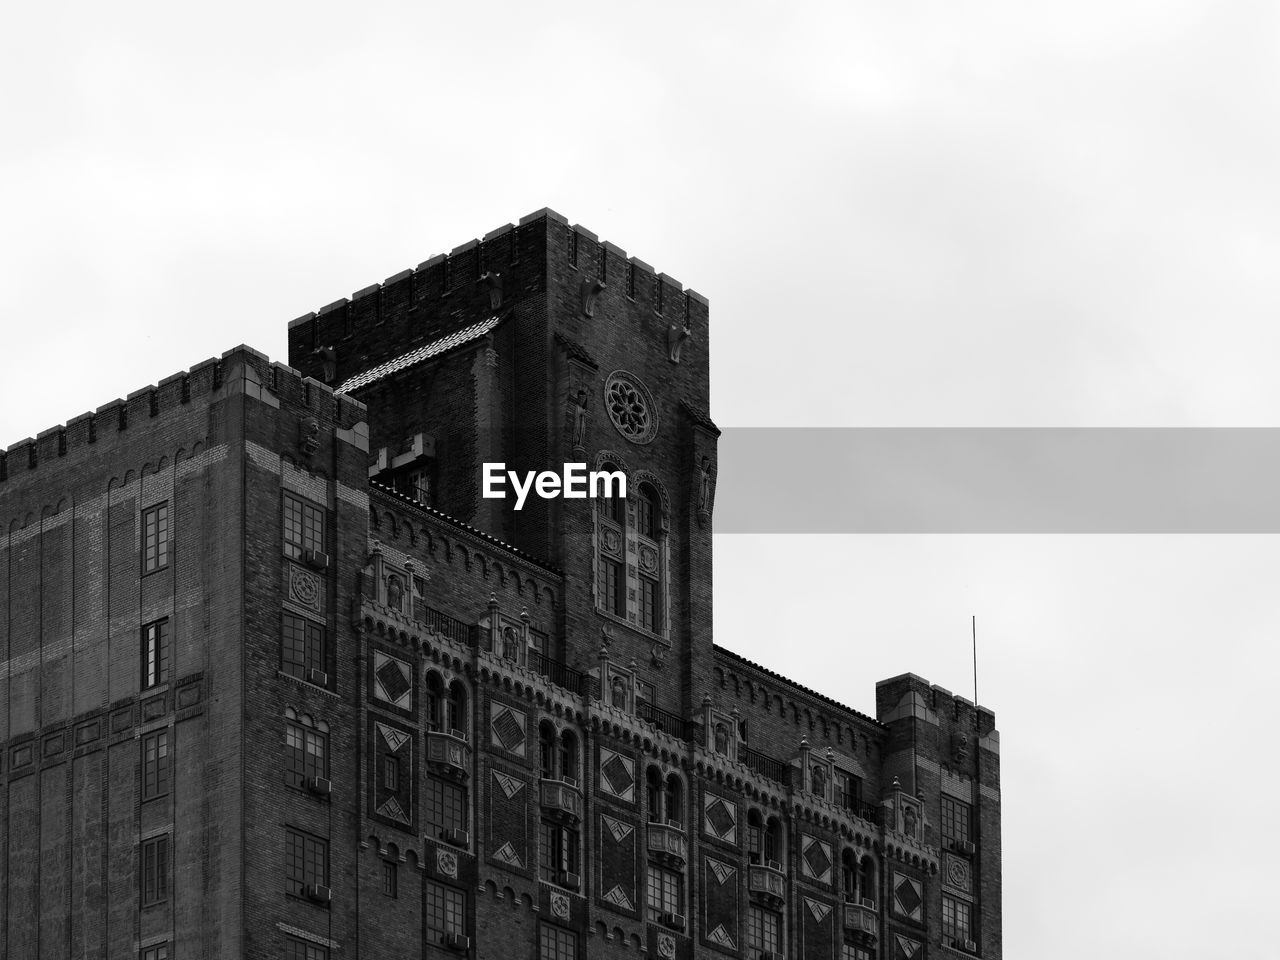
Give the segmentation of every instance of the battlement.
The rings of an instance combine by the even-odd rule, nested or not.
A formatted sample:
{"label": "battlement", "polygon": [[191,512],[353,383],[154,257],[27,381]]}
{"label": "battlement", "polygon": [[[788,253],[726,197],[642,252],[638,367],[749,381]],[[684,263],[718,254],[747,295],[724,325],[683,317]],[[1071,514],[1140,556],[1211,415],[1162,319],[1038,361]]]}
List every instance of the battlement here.
{"label": "battlement", "polygon": [[212,358],[114,400],[14,444],[0,452],[0,491],[4,484],[18,482],[40,468],[96,446],[178,410],[212,401],[218,393],[232,386],[259,397],[264,389],[289,404],[313,410],[316,414],[347,428],[365,417],[365,405],[350,397],[335,395],[331,387],[269,358],[251,347],[240,345]]}
{"label": "battlement", "polygon": [[995,714],[991,709],[969,700],[912,673],[908,673],[880,681],[877,685],[877,715],[884,722],[887,716],[900,708],[905,697],[913,696],[915,702],[931,712],[944,724],[975,730],[983,736],[995,731]]}
{"label": "battlement", "polygon": [[[364,366],[378,363],[386,350],[405,351],[475,321],[477,313],[494,312],[522,298],[542,296],[550,267],[563,264],[583,275],[583,282],[599,282],[603,288],[615,287],[632,303],[649,305],[653,312],[685,327],[705,324],[709,315],[707,299],[614,244],[600,241],[596,234],[545,207],[440,254],[289,322],[289,362],[306,374],[335,382],[353,375],[347,359],[355,355]],[[325,351],[335,352],[340,370],[325,378]]]}

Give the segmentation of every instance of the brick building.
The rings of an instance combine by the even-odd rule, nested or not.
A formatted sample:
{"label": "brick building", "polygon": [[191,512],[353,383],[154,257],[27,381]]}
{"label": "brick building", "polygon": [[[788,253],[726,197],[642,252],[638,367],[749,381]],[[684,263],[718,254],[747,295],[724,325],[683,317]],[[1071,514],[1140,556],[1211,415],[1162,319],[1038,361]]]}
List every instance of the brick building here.
{"label": "brick building", "polygon": [[[8,448],[0,458],[0,955],[10,958],[381,960],[408,957],[906,958],[1001,955],[998,737],[992,713],[910,674],[879,683],[873,719],[713,644],[711,558],[718,430],[709,418],[708,301],[547,209],[290,323],[288,367],[243,346]],[[627,498],[483,499],[479,466],[488,461],[522,473],[577,462],[626,474]]]}

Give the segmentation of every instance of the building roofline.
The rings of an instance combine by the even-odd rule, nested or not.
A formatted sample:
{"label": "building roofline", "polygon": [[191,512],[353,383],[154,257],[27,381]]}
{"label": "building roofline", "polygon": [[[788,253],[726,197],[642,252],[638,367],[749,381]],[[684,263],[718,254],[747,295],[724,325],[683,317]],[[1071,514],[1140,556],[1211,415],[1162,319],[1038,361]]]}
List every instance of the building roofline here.
{"label": "building roofline", "polygon": [[521,561],[534,565],[544,572],[563,578],[564,572],[548,563],[452,516],[420,502],[371,478],[368,482],[372,491],[394,500],[400,505],[413,508],[459,530],[464,531],[494,546],[498,547]]}
{"label": "building roofline", "polygon": [[866,714],[765,667],[760,664],[717,644],[713,644],[713,651],[743,664],[763,674],[783,682],[797,690],[831,706],[836,707],[865,721],[882,730],[887,730],[887,726],[874,718]]}

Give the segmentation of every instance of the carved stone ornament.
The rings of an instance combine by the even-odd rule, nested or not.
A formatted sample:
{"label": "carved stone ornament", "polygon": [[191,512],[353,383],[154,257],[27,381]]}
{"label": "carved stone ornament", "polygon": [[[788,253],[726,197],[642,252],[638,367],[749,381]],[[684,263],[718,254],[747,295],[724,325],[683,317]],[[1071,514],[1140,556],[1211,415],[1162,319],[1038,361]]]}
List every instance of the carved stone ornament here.
{"label": "carved stone ornament", "polygon": [[674,960],[676,953],[676,944],[673,936],[665,933],[659,933],[657,937],[657,955],[664,960]]}
{"label": "carved stone ornament", "polygon": [[581,283],[580,290],[582,312],[584,316],[593,317],[596,301],[599,295],[605,288],[605,284],[596,278],[584,278]]}
{"label": "carved stone ornament", "polygon": [[320,585],[317,577],[297,567],[290,566],[289,573],[289,590],[291,599],[307,607],[318,610],[319,604]]}
{"label": "carved stone ornament", "polygon": [[704,519],[710,516],[713,497],[714,478],[710,458],[703,456],[699,470],[698,479],[698,511],[700,518]]}
{"label": "carved stone ornament", "polygon": [[336,349],[331,345],[313,349],[313,354],[321,359],[322,373],[322,381],[327,384],[333,384],[336,378]]}
{"label": "carved stone ornament", "polygon": [[438,848],[437,851],[436,861],[437,871],[441,874],[449,877],[456,878],[458,870],[458,860],[456,854],[451,851]]}
{"label": "carved stone ornament", "polygon": [[610,527],[604,527],[601,531],[601,548],[606,553],[615,556],[620,556],[621,552],[621,541],[620,534],[614,529]]}
{"label": "carved stone ornament", "polygon": [[691,327],[674,323],[669,326],[667,334],[667,343],[670,362],[680,364],[682,347],[691,336]]}
{"label": "carved stone ornament", "polygon": [[606,409],[614,426],[623,437],[633,443],[648,444],[656,434],[658,425],[654,402],[648,388],[635,376],[620,370],[610,374],[606,381],[604,395]]}
{"label": "carved stone ornament", "polygon": [[952,750],[954,762],[958,765],[962,765],[966,763],[968,758],[968,738],[966,734],[962,733],[955,733],[952,738]]}
{"label": "carved stone ornament", "polygon": [[550,894],[550,906],[552,915],[556,918],[562,920],[569,920],[570,906],[568,895],[553,891]]}
{"label": "carved stone ornament", "polygon": [[501,274],[493,271],[488,271],[481,276],[478,281],[481,286],[488,290],[490,302],[490,309],[496,310],[501,306],[503,297],[503,287]]}
{"label": "carved stone ornament", "polygon": [[318,421],[314,418],[306,418],[300,422],[300,431],[299,446],[302,453],[305,457],[309,458],[317,452],[320,444],[320,427]]}
{"label": "carved stone ornament", "polygon": [[657,552],[653,547],[646,544],[641,544],[638,551],[639,566],[640,570],[647,574],[651,574],[656,573],[658,566],[658,556]]}

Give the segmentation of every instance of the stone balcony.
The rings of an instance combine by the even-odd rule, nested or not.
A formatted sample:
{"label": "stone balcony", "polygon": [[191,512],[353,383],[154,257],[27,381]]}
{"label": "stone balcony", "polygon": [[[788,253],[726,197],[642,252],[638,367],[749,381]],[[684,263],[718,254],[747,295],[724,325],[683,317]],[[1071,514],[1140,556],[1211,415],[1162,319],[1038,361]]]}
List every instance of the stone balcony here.
{"label": "stone balcony", "polygon": [[850,901],[843,904],[843,924],[846,937],[856,942],[870,944],[878,940],[879,921],[874,905],[870,906],[863,902],[854,902]]}
{"label": "stone balcony", "polygon": [[472,765],[472,750],[464,734],[458,731],[428,731],[426,759],[428,763],[446,774],[459,779],[469,778]]}
{"label": "stone balcony", "polygon": [[751,897],[771,906],[780,906],[786,900],[786,876],[779,866],[770,861],[764,864],[749,864],[748,889]]}
{"label": "stone balcony", "polygon": [[687,861],[688,851],[688,843],[684,828],[676,824],[651,822],[647,826],[647,850],[657,860],[677,869],[683,869]]}
{"label": "stone balcony", "polygon": [[543,778],[540,782],[540,800],[543,811],[554,819],[567,823],[576,824],[581,821],[583,805],[582,792],[576,781]]}

